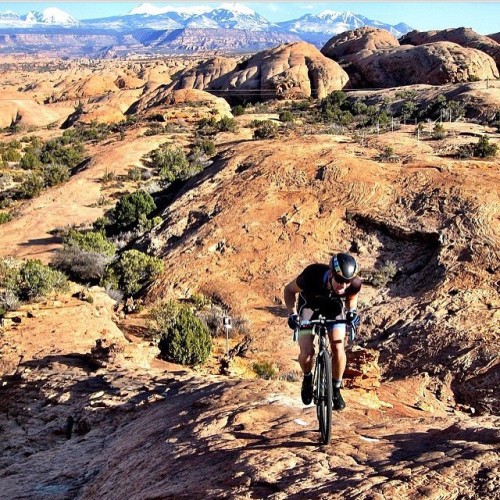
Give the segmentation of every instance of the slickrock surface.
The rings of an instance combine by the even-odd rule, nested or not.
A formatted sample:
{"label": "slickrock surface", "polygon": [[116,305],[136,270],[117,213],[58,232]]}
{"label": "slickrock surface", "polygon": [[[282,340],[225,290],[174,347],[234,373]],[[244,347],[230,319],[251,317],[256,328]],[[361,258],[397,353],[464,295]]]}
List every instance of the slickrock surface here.
{"label": "slickrock surface", "polygon": [[236,67],[233,71],[218,79],[213,81],[210,86],[210,90],[227,91],[229,96],[236,90],[242,91],[242,95],[247,95],[247,99],[272,99],[278,97],[310,97],[323,98],[334,90],[339,90],[344,87],[348,78],[346,73],[338,64],[322,55],[313,45],[303,42],[298,42],[280,46],[276,48],[260,52],[252,57],[240,68]]}
{"label": "slickrock surface", "polygon": [[146,94],[131,106],[128,112],[138,113],[142,111],[150,110],[155,113],[159,111],[163,111],[166,122],[170,119],[183,119],[189,121],[197,121],[204,117],[216,117],[219,119],[224,116],[232,117],[231,108],[227,101],[202,90],[188,88],[186,89],[172,90],[173,86],[161,86],[153,91]]}
{"label": "slickrock surface", "polygon": [[363,51],[368,51],[372,52],[381,49],[393,47],[397,47],[401,44],[391,33],[386,30],[369,27],[364,27],[354,30],[350,30],[335,36],[329,40],[321,50],[322,54],[336,61],[344,60],[346,56]]}
{"label": "slickrock surface", "polygon": [[446,41],[456,43],[464,47],[474,48],[482,51],[488,54],[495,60],[497,66],[500,70],[500,44],[495,41],[490,37],[481,35],[469,28],[458,28],[456,29],[437,30],[422,32],[412,31],[404,35],[399,41],[401,45],[409,44],[414,45],[419,45],[441,41]]}
{"label": "slickrock surface", "polygon": [[346,68],[349,74],[349,88],[362,88],[371,87],[384,88],[405,85],[420,84],[441,85],[449,83],[467,82],[473,79],[485,80],[498,78],[499,73],[494,60],[484,52],[476,49],[462,47],[457,44],[449,42],[436,42],[418,46],[412,46],[406,45],[389,49],[380,49],[376,51],[365,51],[347,56],[350,64]]}
{"label": "slickrock surface", "polygon": [[[329,446],[319,446],[315,407],[304,407],[299,401],[299,383],[239,379],[204,375],[161,362],[148,366],[154,352],[146,343],[127,342],[112,323],[108,304],[95,289],[95,304],[63,299],[61,308],[49,300],[32,310],[33,316],[2,335],[0,351],[3,360],[16,360],[16,367],[2,365],[3,383],[0,393],[0,488],[5,498],[41,498],[64,499],[89,498],[306,498],[312,495],[321,498],[493,498],[499,490],[498,459],[498,418],[491,417],[471,418],[459,413],[446,413],[439,403],[431,413],[422,401],[435,402],[427,391],[419,405],[410,399],[404,389],[396,398],[398,384],[394,382],[366,391],[344,390],[348,408],[335,416],[332,440]],[[93,342],[104,337],[110,352],[92,349]],[[78,311],[79,323],[68,321]]]}

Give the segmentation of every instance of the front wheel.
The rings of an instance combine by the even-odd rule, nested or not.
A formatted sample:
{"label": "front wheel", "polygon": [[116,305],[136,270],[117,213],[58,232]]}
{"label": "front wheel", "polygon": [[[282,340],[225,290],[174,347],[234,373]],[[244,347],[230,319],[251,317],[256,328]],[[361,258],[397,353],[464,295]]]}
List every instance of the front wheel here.
{"label": "front wheel", "polygon": [[322,444],[328,444],[331,438],[332,416],[332,402],[333,392],[331,356],[325,349],[318,356],[317,363],[316,386],[315,390],[316,394],[317,413]]}

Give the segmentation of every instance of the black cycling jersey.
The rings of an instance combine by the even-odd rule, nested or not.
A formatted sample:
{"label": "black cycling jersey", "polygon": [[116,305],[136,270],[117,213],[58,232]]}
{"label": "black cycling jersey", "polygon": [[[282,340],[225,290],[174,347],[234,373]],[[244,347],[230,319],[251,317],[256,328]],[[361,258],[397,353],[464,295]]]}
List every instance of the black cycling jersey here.
{"label": "black cycling jersey", "polygon": [[360,291],[362,282],[358,277],[354,278],[346,290],[344,294],[340,295],[328,287],[328,276],[329,266],[324,264],[312,264],[305,268],[297,278],[296,282],[301,291],[299,295],[298,307],[299,311],[304,307],[309,308],[322,314],[329,318],[334,318],[341,314],[343,310],[342,298],[355,295]]}

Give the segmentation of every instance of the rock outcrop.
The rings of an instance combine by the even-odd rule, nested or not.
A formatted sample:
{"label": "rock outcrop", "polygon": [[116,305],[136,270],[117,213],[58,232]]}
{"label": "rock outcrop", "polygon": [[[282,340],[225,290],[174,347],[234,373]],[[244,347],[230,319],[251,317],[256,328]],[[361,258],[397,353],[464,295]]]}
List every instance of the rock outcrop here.
{"label": "rock outcrop", "polygon": [[500,44],[490,37],[481,35],[469,28],[458,28],[435,31],[437,30],[422,32],[415,30],[406,34],[399,40],[401,45],[409,44],[412,45],[419,45],[443,41],[455,43],[463,47],[472,48],[483,51],[489,55],[494,59],[498,69],[500,69]]}
{"label": "rock outcrop", "polygon": [[205,90],[215,81],[235,69],[237,65],[236,59],[217,57],[201,63],[195,67],[182,72],[176,80],[173,86],[174,89],[192,89]]}
{"label": "rock outcrop", "polygon": [[500,32],[496,33],[487,35],[487,37],[491,39],[500,44]]}
{"label": "rock outcrop", "polygon": [[344,87],[348,79],[346,72],[335,62],[325,57],[313,45],[303,42],[283,45],[276,48],[258,53],[234,70],[210,85],[210,89],[218,92],[229,97],[236,97],[242,100],[263,100],[279,98],[305,98],[309,97],[322,98],[335,90],[339,90]]}
{"label": "rock outcrop", "polygon": [[350,79],[349,88],[360,88],[373,87],[384,88],[403,85],[422,84],[439,85],[476,80],[496,79],[499,75],[495,62],[489,55],[476,49],[466,48],[450,42],[438,42],[417,46],[404,46],[378,50],[374,52],[366,51],[349,56],[349,65],[345,67]]}
{"label": "rock outcrop", "polygon": [[33,126],[46,126],[52,123],[56,123],[67,116],[64,112],[60,113],[55,109],[51,109],[18,92],[3,92],[0,101],[0,128],[8,127],[12,125]]}
{"label": "rock outcrop", "polygon": [[354,30],[351,30],[338,35],[330,39],[321,50],[322,54],[336,61],[342,61],[346,56],[364,51],[369,51],[373,52],[382,49],[394,47],[398,47],[400,44],[394,36],[386,30],[369,27],[365,27]]}
{"label": "rock outcrop", "polygon": [[231,108],[227,101],[202,90],[192,89],[187,89],[173,90],[173,85],[161,86],[149,94],[147,94],[130,107],[128,114],[136,113],[150,110],[156,113],[162,112],[166,121],[172,118],[180,118],[190,121],[196,121],[203,117],[212,116],[225,116],[232,117]]}

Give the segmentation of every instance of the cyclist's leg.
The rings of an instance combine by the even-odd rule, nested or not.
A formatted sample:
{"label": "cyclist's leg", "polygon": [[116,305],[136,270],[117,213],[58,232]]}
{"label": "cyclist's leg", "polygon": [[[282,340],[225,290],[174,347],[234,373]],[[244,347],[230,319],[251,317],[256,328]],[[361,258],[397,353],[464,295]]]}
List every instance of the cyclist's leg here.
{"label": "cyclist's leg", "polygon": [[338,382],[341,381],[346,367],[345,339],[346,331],[346,324],[339,324],[334,326],[333,329],[329,329],[329,337],[332,353],[332,376],[333,380]]}
{"label": "cyclist's leg", "polygon": [[[299,333],[298,342],[300,351],[298,359],[303,373],[307,374],[312,371],[315,351],[314,348],[314,338],[312,334],[306,330]],[[313,314],[313,310],[303,307],[298,311],[302,320],[310,320]]]}
{"label": "cyclist's leg", "polygon": [[[329,337],[332,353],[333,404],[333,408],[336,410],[343,410],[346,405],[340,391],[342,384],[342,380],[346,365],[345,341],[346,331],[346,324],[336,324],[329,331]],[[344,314],[339,314],[336,319],[344,319]]]}

